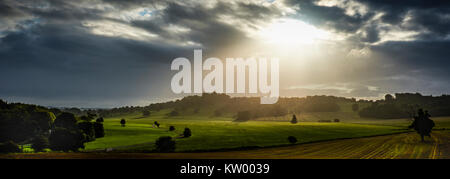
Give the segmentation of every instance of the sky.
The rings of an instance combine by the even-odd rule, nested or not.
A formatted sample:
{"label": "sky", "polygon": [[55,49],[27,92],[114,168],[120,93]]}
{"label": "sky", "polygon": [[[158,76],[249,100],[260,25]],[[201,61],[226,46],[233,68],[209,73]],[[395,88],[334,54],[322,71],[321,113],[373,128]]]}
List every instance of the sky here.
{"label": "sky", "polygon": [[330,95],[368,99],[382,98],[386,93],[407,92],[418,92],[428,95],[450,94],[450,1],[412,0],[408,1],[372,0],[246,0],[242,1],[230,0],[219,1],[211,0],[162,1],[128,0],[87,0],[69,1],[47,0],[0,0],[0,97],[10,102],[21,102],[52,106],[79,107],[115,107],[129,105],[147,105],[151,103],[166,101],[181,97],[170,92],[170,81],[175,72],[170,70],[170,63],[177,57],[193,58],[193,49],[202,49],[204,58],[215,57],[222,59],[229,57],[276,57],[280,59],[280,96]]}

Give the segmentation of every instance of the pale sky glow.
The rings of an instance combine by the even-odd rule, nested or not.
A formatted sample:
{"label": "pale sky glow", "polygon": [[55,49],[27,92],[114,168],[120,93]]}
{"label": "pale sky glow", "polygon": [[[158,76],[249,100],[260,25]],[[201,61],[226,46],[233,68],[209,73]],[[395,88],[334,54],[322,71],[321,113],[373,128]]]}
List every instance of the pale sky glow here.
{"label": "pale sky glow", "polygon": [[280,19],[278,20],[257,32],[258,37],[265,43],[278,46],[282,48],[288,48],[293,46],[302,45],[310,45],[316,43],[320,43],[321,40],[327,40],[333,37],[332,36],[331,33],[317,28],[311,25],[305,23],[301,21],[293,19]]}

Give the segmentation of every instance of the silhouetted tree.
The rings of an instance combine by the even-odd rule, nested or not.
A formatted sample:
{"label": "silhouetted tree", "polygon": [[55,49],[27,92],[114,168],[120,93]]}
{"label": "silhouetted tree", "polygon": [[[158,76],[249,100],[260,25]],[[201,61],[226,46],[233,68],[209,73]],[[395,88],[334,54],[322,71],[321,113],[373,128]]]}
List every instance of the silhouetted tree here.
{"label": "silhouetted tree", "polygon": [[160,124],[156,121],[155,120],[154,125],[156,125],[159,129]]}
{"label": "silhouetted tree", "polygon": [[413,122],[409,127],[409,128],[413,128],[415,130],[420,134],[422,143],[424,140],[424,136],[430,136],[431,131],[432,129],[435,125],[434,121],[429,118],[430,116],[427,110],[425,114],[422,108],[418,110],[418,115],[414,117],[414,121]]}
{"label": "silhouetted tree", "polygon": [[289,136],[288,139],[289,142],[293,144],[297,142],[297,141],[296,137],[292,136]]}
{"label": "silhouetted tree", "polygon": [[175,127],[174,126],[170,126],[169,129],[169,131],[174,131],[175,129]]}
{"label": "silhouetted tree", "polygon": [[125,127],[126,121],[125,119],[121,119],[120,122],[121,126],[124,127]]}
{"label": "silhouetted tree", "polygon": [[91,141],[95,140],[95,133],[94,126],[92,122],[84,121],[79,123],[78,124],[79,130],[80,128],[82,132],[86,135],[86,139],[87,141]]}
{"label": "silhouetted tree", "polygon": [[55,116],[52,112],[43,111],[41,112],[33,112],[30,117],[30,120],[35,122],[36,125],[37,123],[38,130],[37,128],[38,135],[40,135],[44,133],[48,133],[49,129],[51,129],[53,122],[54,121],[56,117]]}
{"label": "silhouetted tree", "polygon": [[356,103],[355,102],[352,106],[352,110],[355,112],[359,111],[359,105]]}
{"label": "silhouetted tree", "polygon": [[395,99],[394,98],[391,94],[386,94],[385,97],[385,101],[387,102],[391,102]]}
{"label": "silhouetted tree", "polygon": [[158,138],[155,143],[156,147],[156,151],[159,152],[171,152],[175,151],[175,141],[172,140],[172,137],[168,136],[165,136]]}
{"label": "silhouetted tree", "polygon": [[62,151],[66,152],[71,151],[78,151],[80,147],[81,148],[84,148],[84,143],[87,142],[86,137],[80,130],[70,130],[65,128],[59,127],[57,127],[53,129],[51,134],[49,138],[50,149],[56,151]]}
{"label": "silhouetted tree", "polygon": [[296,124],[297,123],[297,119],[295,114],[294,114],[291,121],[292,124]]}
{"label": "silhouetted tree", "polygon": [[104,137],[105,133],[104,130],[103,123],[99,122],[97,122],[93,123],[93,125],[95,134],[95,138],[100,138]]}
{"label": "silhouetted tree", "polygon": [[334,118],[334,122],[340,122],[340,120],[336,118],[335,120]]}
{"label": "silhouetted tree", "polygon": [[57,116],[54,122],[54,126],[56,127],[60,127],[72,130],[77,128],[77,121],[74,114],[66,112],[64,112]]}
{"label": "silhouetted tree", "polygon": [[103,117],[99,117],[101,118],[97,118],[96,121],[97,122],[101,123],[105,121],[104,120]]}
{"label": "silhouetted tree", "polygon": [[191,130],[189,128],[185,128],[184,133],[183,131],[183,136],[186,138],[191,136]]}
{"label": "silhouetted tree", "polygon": [[39,136],[35,138],[31,141],[31,148],[33,148],[35,152],[39,152],[43,150],[44,149],[49,147],[49,143],[48,138],[42,135]]}

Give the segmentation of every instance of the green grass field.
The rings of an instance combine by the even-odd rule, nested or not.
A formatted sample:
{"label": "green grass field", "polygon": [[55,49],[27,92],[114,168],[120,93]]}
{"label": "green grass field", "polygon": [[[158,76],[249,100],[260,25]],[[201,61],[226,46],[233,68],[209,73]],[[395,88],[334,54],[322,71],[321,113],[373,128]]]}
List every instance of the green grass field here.
{"label": "green grass field", "polygon": [[[353,112],[345,111],[333,114],[324,113],[306,114],[299,115],[300,122],[292,125],[289,121],[290,116],[244,122],[233,122],[231,117],[210,117],[206,114],[194,115],[188,115],[176,117],[167,117],[168,110],[157,112],[153,112],[150,117],[143,118],[141,114],[128,115],[111,118],[106,118],[104,124],[106,136],[86,144],[86,151],[99,150],[104,150],[111,147],[114,151],[129,152],[145,152],[154,149],[154,143],[156,139],[162,136],[171,136],[176,138],[176,151],[188,151],[207,150],[228,149],[248,147],[259,147],[288,145],[287,136],[294,136],[298,139],[298,143],[304,143],[327,140],[345,138],[353,138],[403,132],[408,124],[408,121],[404,119],[398,120],[388,120],[384,123],[379,120],[361,119]],[[311,121],[327,118],[333,119],[340,116],[341,122],[337,123],[320,123]],[[186,126],[192,130],[192,136],[188,138],[178,138]],[[119,122],[121,118],[125,118],[127,121],[126,127],[121,127]],[[161,124],[160,128],[152,128],[153,121],[157,121]],[[176,131],[168,131],[169,126],[175,126]]]}

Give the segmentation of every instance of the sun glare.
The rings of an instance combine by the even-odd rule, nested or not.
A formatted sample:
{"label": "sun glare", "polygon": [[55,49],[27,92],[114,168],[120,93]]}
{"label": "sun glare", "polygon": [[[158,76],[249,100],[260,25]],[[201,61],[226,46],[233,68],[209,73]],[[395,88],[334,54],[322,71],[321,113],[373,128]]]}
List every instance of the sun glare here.
{"label": "sun glare", "polygon": [[267,43],[277,45],[284,47],[288,46],[305,45],[312,44],[316,43],[321,40],[325,40],[329,38],[330,34],[323,30],[318,29],[311,25],[305,23],[301,21],[292,19],[281,19],[276,22],[271,24],[265,28],[261,29],[258,33],[261,39]]}

